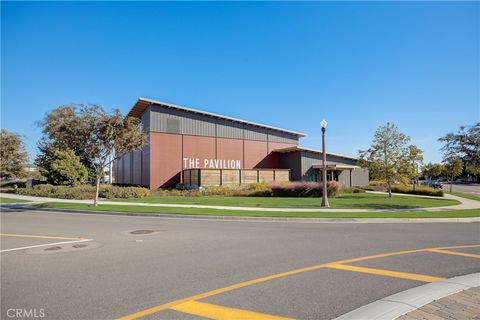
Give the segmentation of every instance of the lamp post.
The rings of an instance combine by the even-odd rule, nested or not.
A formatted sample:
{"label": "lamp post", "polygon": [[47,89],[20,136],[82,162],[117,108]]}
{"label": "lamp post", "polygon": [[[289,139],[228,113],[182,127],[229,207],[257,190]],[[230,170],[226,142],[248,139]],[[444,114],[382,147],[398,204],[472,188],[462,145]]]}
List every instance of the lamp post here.
{"label": "lamp post", "polygon": [[323,191],[321,207],[325,207],[328,208],[329,206],[328,198],[327,193],[327,179],[326,158],[326,153],[325,134],[327,125],[327,121],[326,120],[322,120],[320,124],[321,125],[322,135],[322,169]]}

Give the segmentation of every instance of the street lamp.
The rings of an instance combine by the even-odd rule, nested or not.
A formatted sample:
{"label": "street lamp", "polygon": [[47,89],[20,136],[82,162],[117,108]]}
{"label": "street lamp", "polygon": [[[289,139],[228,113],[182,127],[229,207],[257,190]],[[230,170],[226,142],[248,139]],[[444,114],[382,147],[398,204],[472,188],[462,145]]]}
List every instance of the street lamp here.
{"label": "street lamp", "polygon": [[322,132],[322,154],[323,158],[322,165],[323,187],[323,191],[321,207],[326,207],[328,209],[329,205],[327,194],[327,180],[326,159],[326,153],[325,134],[327,125],[327,121],[323,119],[320,123]]}

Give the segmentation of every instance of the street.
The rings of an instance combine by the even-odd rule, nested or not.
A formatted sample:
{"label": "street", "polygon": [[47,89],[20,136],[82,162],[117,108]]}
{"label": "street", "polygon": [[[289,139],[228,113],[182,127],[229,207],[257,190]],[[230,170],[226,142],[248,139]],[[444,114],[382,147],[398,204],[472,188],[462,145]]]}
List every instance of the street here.
{"label": "street", "polygon": [[[43,310],[47,319],[111,319],[123,317],[149,319],[204,319],[216,311],[239,315],[250,312],[251,318],[331,319],[364,305],[398,292],[437,280],[480,271],[480,223],[323,223],[315,222],[227,221],[211,219],[141,217],[37,211],[22,209],[2,211],[1,242],[1,293],[2,319],[7,319],[7,310],[14,308]],[[440,250],[401,252],[429,248],[444,248]]]}

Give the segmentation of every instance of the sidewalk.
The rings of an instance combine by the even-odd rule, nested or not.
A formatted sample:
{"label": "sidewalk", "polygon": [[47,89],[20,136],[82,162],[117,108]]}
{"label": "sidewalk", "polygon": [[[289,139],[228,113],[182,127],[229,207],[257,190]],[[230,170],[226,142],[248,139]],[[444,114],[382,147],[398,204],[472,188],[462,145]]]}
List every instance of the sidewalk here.
{"label": "sidewalk", "polygon": [[[343,209],[321,208],[313,208],[309,209],[305,208],[275,208],[253,207],[216,206],[208,205],[178,204],[145,203],[135,202],[108,201],[102,200],[99,201],[100,204],[115,205],[138,206],[161,207],[188,208],[197,208],[212,209],[245,211],[286,212],[371,212],[414,212],[437,211],[463,210],[466,209],[480,209],[480,202],[473,200],[459,197],[454,195],[446,194],[444,198],[447,199],[453,199],[462,203],[458,205],[437,207],[406,209]],[[25,196],[13,194],[0,193],[0,196],[6,198],[27,200],[33,202],[24,204],[27,205],[37,203],[56,202],[87,204],[92,204],[92,200],[78,200]],[[423,196],[408,195],[414,197],[421,197]]]}
{"label": "sidewalk", "polygon": [[459,319],[473,319],[477,320],[480,319],[480,287],[476,287],[474,288],[468,289],[435,301],[397,318],[399,320],[413,320],[424,319],[429,320],[452,319],[450,320]]}
{"label": "sidewalk", "polygon": [[474,273],[444,280],[430,283],[409,289],[381,299],[351,311],[335,319],[336,320],[355,320],[359,319],[380,320],[392,320],[396,319],[407,320],[438,320],[445,319],[449,320],[468,319],[480,320],[480,273]]}

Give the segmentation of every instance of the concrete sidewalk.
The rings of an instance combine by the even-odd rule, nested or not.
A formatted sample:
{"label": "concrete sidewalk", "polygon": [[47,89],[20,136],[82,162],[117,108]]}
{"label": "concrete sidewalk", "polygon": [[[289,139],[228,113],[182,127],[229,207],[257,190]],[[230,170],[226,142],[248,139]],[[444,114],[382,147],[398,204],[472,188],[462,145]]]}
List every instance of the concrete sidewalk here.
{"label": "concrete sidewalk", "polygon": [[396,319],[403,320],[413,320],[424,319],[428,320],[449,319],[467,319],[476,320],[480,319],[480,287],[477,287],[465,290],[438,300],[424,306],[416,310],[399,317]]}
{"label": "concrete sidewalk", "polygon": [[[253,207],[216,206],[208,205],[179,204],[146,203],[107,201],[101,200],[99,204],[126,206],[139,206],[181,208],[198,208],[224,210],[253,211],[278,212],[352,212],[414,212],[437,211],[463,210],[466,209],[480,209],[480,202],[447,194],[443,198],[456,200],[462,203],[458,205],[438,207],[436,207],[405,209],[344,209],[322,208],[275,208]],[[33,202],[27,204],[51,202],[75,203],[84,204],[92,204],[92,200],[81,200],[63,199],[39,197],[25,196],[13,194],[0,193],[0,197],[32,201]],[[414,197],[421,197],[423,196],[408,195]]]}
{"label": "concrete sidewalk", "polygon": [[480,319],[480,273],[474,273],[468,275],[460,276],[445,280],[431,283],[407,290],[384,298],[349,312],[335,319],[340,320],[368,319],[387,320],[399,319],[404,320],[416,320],[423,319],[428,320],[453,319]]}

